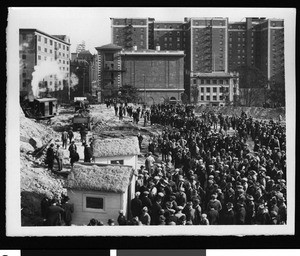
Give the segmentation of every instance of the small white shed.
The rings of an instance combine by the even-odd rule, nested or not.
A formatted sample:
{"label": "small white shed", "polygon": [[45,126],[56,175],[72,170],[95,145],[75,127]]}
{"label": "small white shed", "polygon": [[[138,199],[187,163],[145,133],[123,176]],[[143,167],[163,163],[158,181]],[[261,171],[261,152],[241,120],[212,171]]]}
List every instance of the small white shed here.
{"label": "small white shed", "polygon": [[128,165],[132,166],[136,171],[138,167],[138,156],[140,153],[140,151],[137,137],[133,137],[120,138],[94,139],[91,145],[93,152],[93,158],[96,163],[111,164],[119,164]]}
{"label": "small white shed", "polygon": [[106,223],[111,217],[117,221],[119,210],[123,210],[126,217],[127,216],[130,200],[131,202],[131,192],[132,188],[131,183],[134,171],[131,166],[113,165],[83,164],[74,164],[73,169],[67,179],[66,184],[67,189],[70,200],[74,205],[74,212],[72,216],[72,224],[79,225],[85,225],[89,223],[90,219],[94,218]]}

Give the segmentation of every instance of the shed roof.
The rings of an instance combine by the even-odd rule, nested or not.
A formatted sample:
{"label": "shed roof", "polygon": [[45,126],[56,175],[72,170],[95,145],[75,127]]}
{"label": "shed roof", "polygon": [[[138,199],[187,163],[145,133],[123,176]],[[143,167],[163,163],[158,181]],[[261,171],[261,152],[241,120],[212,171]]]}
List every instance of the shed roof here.
{"label": "shed roof", "polygon": [[94,165],[82,165],[77,163],[73,165],[73,169],[66,182],[66,187],[70,189],[85,190],[99,191],[104,192],[109,192],[122,193],[126,192],[131,181],[134,171],[131,166],[113,165],[100,166]]}
{"label": "shed roof", "polygon": [[93,157],[99,157],[120,156],[137,155],[140,153],[138,141],[137,137],[127,137],[125,138],[115,138],[101,139],[97,139],[93,140],[92,145],[91,144],[93,151]]}

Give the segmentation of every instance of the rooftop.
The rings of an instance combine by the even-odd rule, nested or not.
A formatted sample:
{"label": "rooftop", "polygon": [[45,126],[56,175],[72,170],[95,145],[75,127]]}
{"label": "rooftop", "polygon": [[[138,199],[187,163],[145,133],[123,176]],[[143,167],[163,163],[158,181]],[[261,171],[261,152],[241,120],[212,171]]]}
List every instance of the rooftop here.
{"label": "rooftop", "polygon": [[98,139],[94,139],[91,146],[92,146],[93,150],[93,156],[96,157],[102,157],[121,156],[136,155],[140,154],[139,146],[137,137],[127,137],[125,138],[118,138]]}
{"label": "rooftop", "polygon": [[100,166],[96,165],[87,165],[75,163],[72,171],[68,177],[66,183],[66,187],[70,189],[85,190],[108,192],[122,193],[126,192],[131,181],[134,171],[131,166],[113,165]]}
{"label": "rooftop", "polygon": [[184,51],[166,50],[124,50],[119,54],[124,55],[176,55],[185,56]]}
{"label": "rooftop", "polygon": [[100,50],[122,50],[122,47],[115,44],[107,44],[99,47],[95,47],[95,48],[97,51]]}
{"label": "rooftop", "polygon": [[39,33],[49,37],[56,40],[66,44],[71,45],[70,43],[65,41],[58,37],[67,37],[64,35],[50,35],[44,32],[37,29],[31,28],[21,28],[20,30],[19,28],[19,32],[25,31],[23,32],[30,31],[31,31]]}

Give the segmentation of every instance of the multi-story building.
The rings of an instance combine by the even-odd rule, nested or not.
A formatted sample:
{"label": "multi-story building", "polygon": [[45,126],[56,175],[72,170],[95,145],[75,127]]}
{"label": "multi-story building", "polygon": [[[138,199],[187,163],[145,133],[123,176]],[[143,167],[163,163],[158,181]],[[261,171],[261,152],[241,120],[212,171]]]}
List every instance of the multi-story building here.
{"label": "multi-story building", "polygon": [[[193,73],[193,77],[191,77],[191,98],[193,102],[198,103],[205,104],[209,104],[215,106],[221,105],[225,105],[225,103],[231,102],[235,103],[239,94],[239,77],[237,73],[213,72],[211,73]],[[199,89],[195,96],[193,93],[193,89],[197,89],[195,88]]]}
{"label": "multi-story building", "polygon": [[184,35],[183,22],[173,21],[156,21],[152,23],[153,28],[153,32],[148,34],[153,34],[153,48],[148,48],[151,49],[155,49],[154,46],[160,46],[161,51],[162,50],[184,50]]}
{"label": "multi-story building", "polygon": [[134,46],[136,46],[138,50],[143,49],[149,49],[149,24],[153,20],[150,18],[111,18],[111,28],[112,34],[111,32],[112,37],[111,42],[116,45],[120,46],[126,50],[130,49]]}
{"label": "multi-story building", "polygon": [[[284,83],[284,21],[280,19],[252,18],[246,18],[246,21],[240,22],[229,23],[228,33],[229,39],[228,43],[229,53],[229,71],[235,71],[242,66],[254,67],[259,69],[265,76],[269,80],[274,83],[277,82]],[[240,84],[243,88],[244,85]]]}
{"label": "multi-story building", "polygon": [[[284,83],[284,22],[280,19],[252,18],[248,18],[244,21],[229,23],[228,18],[216,17],[208,18],[186,17],[183,22],[177,21],[157,21],[153,18],[129,19],[124,19],[112,18],[112,43],[120,46],[125,49],[133,49],[134,45],[138,49],[156,49],[157,45],[162,50],[182,50],[185,52],[184,65],[184,84],[185,92],[191,100],[191,82],[194,78],[196,73],[208,73],[210,76],[219,72],[222,74],[227,74],[238,71],[243,66],[252,67],[261,71],[273,84],[277,83]],[[148,47],[144,45],[148,41]],[[241,83],[240,87],[245,87]],[[141,39],[147,40],[142,42]]]}
{"label": "multi-story building", "polygon": [[135,48],[131,51],[122,50],[122,48],[113,44],[112,44],[99,47],[97,47],[99,63],[99,75],[98,79],[100,88],[101,86],[102,101],[107,97],[112,96],[121,86],[126,84],[134,86],[140,91],[139,102],[154,103],[162,102],[167,99],[174,100],[180,100],[181,93],[184,93],[183,83],[184,85],[183,76],[184,51],[139,50]]}
{"label": "multi-story building", "polygon": [[[46,93],[49,93],[61,99],[65,99],[65,91],[67,94],[67,99],[69,95],[70,75],[70,39],[64,35],[50,35],[36,29],[19,29],[19,42],[20,46],[19,50],[20,62],[20,96],[40,97]],[[39,84],[31,84],[36,82]],[[33,78],[33,73],[34,75],[34,81]]]}

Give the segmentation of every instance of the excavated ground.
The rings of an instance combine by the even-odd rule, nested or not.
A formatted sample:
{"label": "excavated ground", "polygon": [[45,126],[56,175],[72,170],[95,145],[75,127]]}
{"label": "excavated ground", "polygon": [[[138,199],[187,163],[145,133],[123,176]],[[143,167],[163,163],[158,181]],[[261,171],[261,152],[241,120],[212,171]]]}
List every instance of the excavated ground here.
{"label": "excavated ground", "polygon": [[[65,177],[48,171],[44,162],[46,149],[36,157],[34,155],[42,147],[50,143],[61,144],[61,132],[72,125],[72,118],[75,114],[73,108],[68,108],[64,107],[59,109],[59,115],[52,118],[51,123],[41,122],[26,118],[20,109],[20,158],[21,194],[22,226],[35,226],[42,225],[42,221],[40,209],[40,202],[43,197],[59,197],[66,192],[64,185]],[[150,126],[149,124],[144,128],[142,119],[138,125],[134,125],[131,118],[125,116],[121,121],[115,114],[113,108],[108,108],[104,105],[91,105],[90,110],[92,129],[87,136],[88,140],[91,136],[112,137],[136,136],[140,132],[144,137],[141,153],[138,161],[139,165],[144,164],[149,140],[151,136],[158,135],[161,131],[161,127],[157,125]],[[280,114],[285,121],[285,114],[284,109],[239,108],[228,107],[218,108],[214,107],[215,111],[225,114],[235,114],[239,116],[242,110],[255,118],[262,119],[268,119],[272,118],[276,120]],[[83,161],[83,147],[80,140],[80,133],[76,131],[74,139],[77,146],[80,157],[79,161]],[[69,153],[67,149],[63,149],[64,153],[64,171],[70,170],[69,159]],[[213,110],[212,108],[196,107],[195,112],[199,114],[205,111]],[[54,169],[58,168],[55,162]]]}

